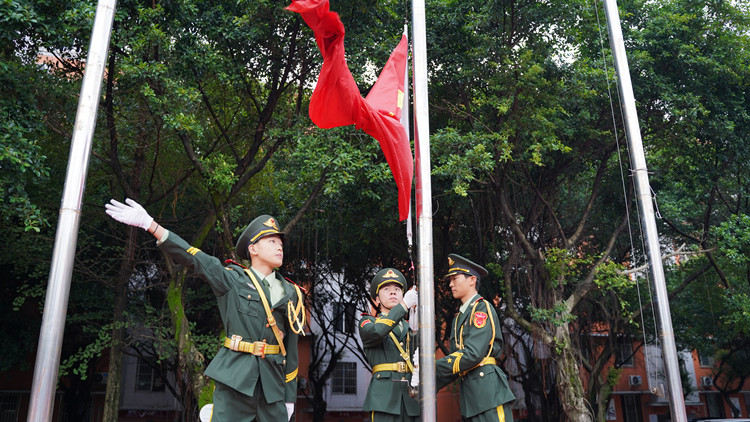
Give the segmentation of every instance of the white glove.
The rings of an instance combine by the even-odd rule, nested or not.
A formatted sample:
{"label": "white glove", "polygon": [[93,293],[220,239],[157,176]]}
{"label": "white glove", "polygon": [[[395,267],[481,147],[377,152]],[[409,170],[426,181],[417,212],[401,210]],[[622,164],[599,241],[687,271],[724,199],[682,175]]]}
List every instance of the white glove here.
{"label": "white glove", "polygon": [[288,420],[291,420],[291,418],[294,412],[295,404],[296,403],[285,403],[288,417]]}
{"label": "white glove", "polygon": [[403,300],[408,310],[409,309],[410,309],[418,304],[418,294],[414,287],[410,289],[404,295]]}
{"label": "white glove", "polygon": [[416,307],[410,309],[409,314],[409,326],[411,331],[416,332],[418,331],[419,325],[418,311]]}
{"label": "white glove", "polygon": [[201,409],[199,414],[199,418],[201,422],[211,422],[213,409],[213,404],[205,404]]}
{"label": "white glove", "polygon": [[139,227],[145,230],[149,229],[154,220],[140,204],[131,199],[127,198],[125,201],[127,205],[119,202],[113,199],[107,205],[105,203],[106,213],[119,222],[132,226]]}
{"label": "white glove", "polygon": [[416,348],[412,358],[413,362],[414,370],[411,378],[410,385],[413,387],[417,387],[419,384],[419,348]]}

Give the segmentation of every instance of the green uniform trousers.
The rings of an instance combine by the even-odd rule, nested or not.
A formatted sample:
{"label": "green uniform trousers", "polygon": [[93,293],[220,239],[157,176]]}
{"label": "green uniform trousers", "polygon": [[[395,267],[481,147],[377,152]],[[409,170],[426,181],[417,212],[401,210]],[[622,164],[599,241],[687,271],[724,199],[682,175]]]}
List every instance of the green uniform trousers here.
{"label": "green uniform trousers", "polygon": [[408,416],[406,408],[403,402],[401,404],[401,409],[398,415],[394,414],[375,411],[370,412],[370,422],[416,422],[420,420],[420,416]]}
{"label": "green uniform trousers", "polygon": [[287,422],[287,412],[284,400],[269,404],[266,400],[261,383],[257,383],[255,391],[252,396],[248,396],[233,389],[219,382],[216,381],[214,395],[214,409],[211,422],[251,422],[255,421],[264,422]]}
{"label": "green uniform trousers", "polygon": [[466,420],[472,422],[513,422],[513,416],[511,407],[509,402],[505,404],[496,408],[488,410]]}

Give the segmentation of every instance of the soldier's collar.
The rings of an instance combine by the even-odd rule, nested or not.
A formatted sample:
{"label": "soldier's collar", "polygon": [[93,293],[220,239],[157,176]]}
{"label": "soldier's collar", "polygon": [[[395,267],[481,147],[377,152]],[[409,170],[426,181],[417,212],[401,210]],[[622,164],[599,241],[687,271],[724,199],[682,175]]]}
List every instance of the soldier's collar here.
{"label": "soldier's collar", "polygon": [[224,261],[225,266],[226,265],[231,264],[236,265],[244,269],[248,269],[245,266],[231,259],[228,259]]}
{"label": "soldier's collar", "polygon": [[472,306],[475,302],[482,299],[482,298],[483,297],[478,294],[474,296],[469,300],[462,304],[459,311],[464,313],[467,311],[468,307]]}

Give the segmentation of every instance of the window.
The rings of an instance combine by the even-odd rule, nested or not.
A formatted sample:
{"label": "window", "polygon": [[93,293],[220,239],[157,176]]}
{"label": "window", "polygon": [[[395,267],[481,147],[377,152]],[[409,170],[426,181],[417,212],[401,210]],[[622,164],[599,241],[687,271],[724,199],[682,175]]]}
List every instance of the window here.
{"label": "window", "polygon": [[705,395],[708,413],[708,417],[717,417],[722,418],[726,417],[724,409],[724,404],[720,394],[718,393],[711,394],[707,394]]}
{"label": "window", "polygon": [[136,378],[136,391],[147,391],[156,392],[165,390],[164,380],[161,372],[156,369],[146,360],[139,358],[138,362]]}
{"label": "window", "polygon": [[698,356],[699,358],[699,366],[702,367],[713,367],[714,365],[714,360],[713,356],[702,352],[699,352]]}
{"label": "window", "polygon": [[19,406],[20,402],[20,398],[18,393],[0,393],[0,422],[16,422],[18,419]]}
{"label": "window", "polygon": [[621,399],[624,421],[627,422],[642,422],[641,403],[640,396],[631,394],[621,395],[622,401]]}
{"label": "window", "polygon": [[356,324],[355,321],[355,305],[351,303],[335,302],[333,305],[333,327],[336,332],[349,333],[349,334],[354,333]]}
{"label": "window", "polygon": [[332,394],[357,394],[357,368],[355,362],[338,362],[332,375]]}
{"label": "window", "polygon": [[633,359],[634,355],[632,342],[626,339],[622,338],[618,338],[615,345],[616,365],[622,366],[626,366],[630,367],[634,366],[634,361]]}

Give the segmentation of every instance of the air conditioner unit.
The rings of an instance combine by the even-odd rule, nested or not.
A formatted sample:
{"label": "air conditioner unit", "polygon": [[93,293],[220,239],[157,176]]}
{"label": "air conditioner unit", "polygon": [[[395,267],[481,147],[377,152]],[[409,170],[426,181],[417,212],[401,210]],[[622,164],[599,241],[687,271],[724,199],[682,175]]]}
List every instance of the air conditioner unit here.
{"label": "air conditioner unit", "polygon": [[701,377],[701,382],[702,386],[707,387],[709,387],[713,385],[713,381],[712,377],[708,376],[705,376]]}
{"label": "air conditioner unit", "polygon": [[630,375],[629,378],[629,385],[632,386],[640,386],[642,383],[642,379],[640,375]]}

